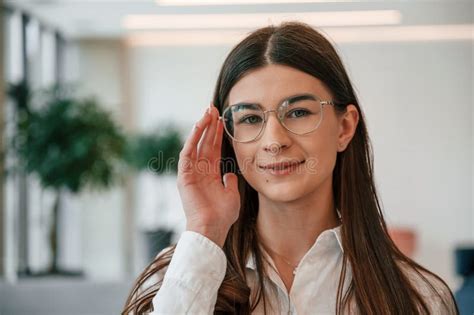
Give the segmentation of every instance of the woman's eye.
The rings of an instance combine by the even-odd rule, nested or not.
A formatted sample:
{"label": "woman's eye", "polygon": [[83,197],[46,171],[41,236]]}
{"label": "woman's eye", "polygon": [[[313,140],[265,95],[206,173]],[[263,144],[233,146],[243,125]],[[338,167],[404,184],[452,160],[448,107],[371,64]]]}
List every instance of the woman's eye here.
{"label": "woman's eye", "polygon": [[[288,117],[289,116],[292,118],[296,118],[305,116],[309,114],[310,112],[306,110],[302,109],[297,109],[288,113]],[[293,115],[294,114],[296,115]]]}
{"label": "woman's eye", "polygon": [[251,116],[247,116],[239,120],[239,124],[241,123],[252,124],[259,123],[261,121],[261,117],[253,115]]}

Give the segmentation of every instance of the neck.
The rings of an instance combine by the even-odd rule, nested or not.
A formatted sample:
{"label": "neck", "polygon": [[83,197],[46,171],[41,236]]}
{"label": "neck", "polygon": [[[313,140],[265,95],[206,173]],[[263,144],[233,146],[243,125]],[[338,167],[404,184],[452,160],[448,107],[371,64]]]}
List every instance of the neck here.
{"label": "neck", "polygon": [[[334,204],[333,194],[330,188],[330,184],[328,189],[322,188],[309,196],[288,202],[273,202],[259,194],[259,209],[257,219],[257,230],[263,246],[270,249],[269,254],[273,258],[280,259],[284,257],[287,261],[295,265],[299,262],[312,246],[320,234],[325,230],[333,228],[340,224]],[[275,257],[272,252],[277,253],[280,257]]]}

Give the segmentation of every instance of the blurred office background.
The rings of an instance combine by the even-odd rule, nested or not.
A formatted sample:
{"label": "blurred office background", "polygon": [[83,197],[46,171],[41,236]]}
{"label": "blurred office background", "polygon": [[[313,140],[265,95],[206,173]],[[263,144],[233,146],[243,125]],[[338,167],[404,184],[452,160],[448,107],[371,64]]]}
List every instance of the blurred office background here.
{"label": "blurred office background", "polygon": [[[160,172],[136,157],[151,153],[149,148],[163,148],[175,152],[211,99],[219,68],[230,49],[252,29],[291,18],[303,21],[321,29],[337,46],[357,90],[366,115],[375,153],[375,175],[387,221],[399,243],[418,262],[444,278],[455,292],[465,283],[455,259],[455,249],[472,247],[474,240],[474,142],[473,77],[474,5],[472,1],[265,1],[43,0],[1,0],[0,52],[0,113],[3,160],[2,173],[8,172],[0,190],[0,314],[118,314],[135,279],[160,248],[178,240],[185,224],[173,171]],[[26,101],[37,112],[48,106],[40,92],[53,87],[72,87],[72,99],[80,101],[91,95],[103,119],[113,121],[122,138],[132,143],[132,167],[117,167],[118,179],[104,189],[85,187],[74,193],[60,185],[45,185],[37,173],[28,174],[14,168],[19,165],[19,153],[10,147],[9,141],[21,129],[23,97],[28,90],[33,96]],[[51,248],[51,231],[56,231],[56,251]],[[50,269],[55,256],[55,269]]]}

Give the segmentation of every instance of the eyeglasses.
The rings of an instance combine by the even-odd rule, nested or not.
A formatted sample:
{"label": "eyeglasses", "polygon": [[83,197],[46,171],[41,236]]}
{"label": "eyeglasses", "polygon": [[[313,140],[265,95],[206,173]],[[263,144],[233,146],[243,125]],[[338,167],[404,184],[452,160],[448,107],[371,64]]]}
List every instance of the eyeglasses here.
{"label": "eyeglasses", "polygon": [[285,100],[278,106],[277,110],[270,110],[264,111],[259,104],[245,103],[235,104],[226,108],[221,116],[224,123],[224,128],[226,132],[234,141],[243,143],[253,141],[260,137],[265,127],[268,117],[268,112],[276,112],[278,119],[284,128],[293,133],[299,135],[303,135],[312,132],[318,128],[323,118],[323,105],[334,105],[333,101],[325,101],[314,95],[310,94],[302,94],[293,96]]}

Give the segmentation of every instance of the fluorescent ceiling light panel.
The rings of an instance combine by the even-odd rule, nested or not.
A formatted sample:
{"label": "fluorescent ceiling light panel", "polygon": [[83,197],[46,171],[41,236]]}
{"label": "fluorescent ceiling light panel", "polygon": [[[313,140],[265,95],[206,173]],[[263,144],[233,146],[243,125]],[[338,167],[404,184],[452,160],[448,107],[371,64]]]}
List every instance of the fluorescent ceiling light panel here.
{"label": "fluorescent ceiling light panel", "polygon": [[224,31],[205,31],[207,30],[199,31],[193,31],[189,30],[187,31],[166,31],[142,32],[132,33],[126,37],[126,43],[131,46],[202,46],[225,45],[233,45],[243,39],[247,35],[247,32],[226,30]]}
{"label": "fluorescent ceiling light panel", "polygon": [[327,33],[332,39],[338,43],[352,43],[375,42],[391,42],[446,41],[474,41],[474,24],[458,24],[459,25],[424,25],[402,26],[383,26],[364,28],[365,27],[342,28],[336,28],[328,29]]}
{"label": "fluorescent ceiling light panel", "polygon": [[292,1],[290,0],[157,0],[157,5],[168,6],[189,6],[212,5],[231,5],[254,4],[271,4],[292,3],[290,4],[299,3],[313,3],[336,2],[357,2],[359,1],[349,0],[301,0]]}
{"label": "fluorescent ceiling light panel", "polygon": [[269,24],[278,24],[287,20],[296,20],[320,27],[323,26],[344,26],[367,25],[392,25],[401,23],[401,13],[397,10],[373,10],[369,11],[344,11],[322,12],[269,13],[231,14],[176,14],[170,15],[166,14],[158,15],[129,15],[124,18],[123,23],[123,27],[130,30],[163,29],[194,29],[199,28],[242,29],[257,28],[265,26]]}
{"label": "fluorescent ceiling light panel", "polygon": [[[404,42],[445,41],[474,41],[474,24],[464,24],[462,25],[428,25],[406,26],[384,26],[364,27],[334,28],[324,29],[323,33],[331,41],[340,44],[345,43]],[[248,35],[248,31],[235,31],[227,30],[223,31],[211,30],[205,31],[166,31],[144,32],[131,33],[126,38],[126,43],[131,46],[193,46],[234,45]]]}

